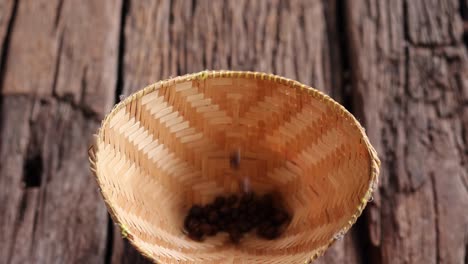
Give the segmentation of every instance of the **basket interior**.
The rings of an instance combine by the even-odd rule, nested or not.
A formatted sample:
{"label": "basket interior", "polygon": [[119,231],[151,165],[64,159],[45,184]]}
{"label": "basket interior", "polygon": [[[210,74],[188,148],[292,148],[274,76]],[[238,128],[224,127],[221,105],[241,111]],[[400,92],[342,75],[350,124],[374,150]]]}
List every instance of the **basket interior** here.
{"label": "basket interior", "polygon": [[[153,259],[165,263],[302,263],[327,247],[335,235],[348,225],[369,188],[371,177],[371,158],[359,127],[350,116],[328,98],[313,90],[294,88],[290,82],[259,78],[211,76],[207,78],[177,78],[150,86],[118,105],[104,122],[99,134],[96,155],[96,172],[101,191],[116,221],[120,223],[130,240],[139,250]],[[279,239],[268,241],[249,234],[236,246],[230,244],[225,234],[219,234],[202,243],[191,241],[182,233],[184,214],[193,203],[203,204],[209,202],[217,195],[239,191],[239,179],[230,168],[229,155],[239,147],[242,158],[239,175],[250,177],[250,188],[259,193],[273,190],[281,193],[293,216],[291,223]]]}

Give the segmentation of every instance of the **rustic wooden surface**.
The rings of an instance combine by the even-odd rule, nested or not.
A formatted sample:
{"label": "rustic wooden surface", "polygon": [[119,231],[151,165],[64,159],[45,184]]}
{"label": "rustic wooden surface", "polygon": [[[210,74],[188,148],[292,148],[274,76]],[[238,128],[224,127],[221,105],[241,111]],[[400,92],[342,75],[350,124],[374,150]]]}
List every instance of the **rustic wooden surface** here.
{"label": "rustic wooden surface", "polygon": [[468,0],[306,0],[236,1],[182,0],[176,1],[128,0],[103,1],[39,0],[0,0],[0,259],[0,263],[149,263],[124,241],[108,217],[94,181],[89,173],[86,149],[101,119],[120,98],[162,78],[207,69],[253,70],[277,73],[300,81],[325,91],[341,102],[362,121],[383,162],[381,182],[374,199],[351,232],[332,247],[318,263],[468,263],[468,65],[467,55],[468,33]]}

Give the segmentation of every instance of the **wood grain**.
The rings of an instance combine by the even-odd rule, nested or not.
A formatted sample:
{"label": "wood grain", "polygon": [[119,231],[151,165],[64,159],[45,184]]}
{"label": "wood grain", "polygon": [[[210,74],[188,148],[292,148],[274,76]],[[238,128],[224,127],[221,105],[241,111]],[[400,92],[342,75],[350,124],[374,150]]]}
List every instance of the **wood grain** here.
{"label": "wood grain", "polygon": [[356,109],[366,126],[371,140],[381,155],[383,167],[380,189],[367,215],[372,255],[371,263],[466,263],[466,238],[468,234],[468,201],[465,129],[468,123],[466,116],[467,62],[466,50],[462,42],[461,20],[458,1],[391,1],[385,2],[349,1],[348,18],[352,57],[351,64]]}
{"label": "wood grain", "polygon": [[336,243],[318,263],[468,263],[468,175],[467,171],[468,113],[468,71],[467,67],[468,23],[468,2],[464,0],[404,0],[382,1],[346,0],[287,0],[236,1],[180,0],[140,1],[2,0],[0,7],[0,178],[0,259],[6,263],[149,263],[122,239],[117,228],[109,223],[104,206],[88,169],[86,148],[100,120],[119,96],[126,95],[160,79],[205,69],[255,70],[275,73],[293,78],[331,94],[356,115],[364,125],[383,162],[383,170],[378,194],[348,236]]}
{"label": "wood grain", "polygon": [[92,133],[98,128],[99,120],[114,102],[118,55],[118,38],[120,15],[120,5],[118,1],[109,2],[81,1],[8,1],[2,3],[0,26],[3,53],[1,72],[2,79],[1,96],[1,132],[2,139],[0,156],[2,160],[0,167],[0,212],[0,259],[6,263],[98,263],[104,261],[107,235],[107,217],[105,208],[94,181],[90,176],[87,158],[87,148],[90,143]]}
{"label": "wood grain", "polygon": [[[125,28],[123,67],[123,89],[122,94],[127,95],[162,78],[208,69],[254,70],[275,73],[298,80],[334,95],[340,99],[342,87],[333,85],[341,84],[341,65],[333,63],[340,60],[339,46],[327,44],[337,42],[338,37],[335,12],[336,5],[335,1],[168,1],[131,1],[129,5],[128,12],[125,17]],[[336,244],[327,256],[329,262],[347,261],[347,263],[358,263],[357,259],[348,262],[348,255],[359,255],[350,238]],[[132,263],[137,252],[127,243],[120,242],[120,236],[115,235],[113,263]],[[247,19],[255,17],[256,23],[249,23]]]}

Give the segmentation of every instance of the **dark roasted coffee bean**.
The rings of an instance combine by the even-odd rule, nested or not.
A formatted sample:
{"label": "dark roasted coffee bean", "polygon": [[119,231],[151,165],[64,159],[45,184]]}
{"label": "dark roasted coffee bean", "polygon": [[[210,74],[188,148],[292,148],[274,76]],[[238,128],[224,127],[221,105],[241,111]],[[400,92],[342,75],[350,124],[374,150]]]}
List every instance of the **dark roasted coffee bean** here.
{"label": "dark roasted coffee bean", "polygon": [[192,217],[187,217],[184,224],[186,229],[190,232],[190,231],[195,229],[199,227],[200,223],[196,218]]}
{"label": "dark roasted coffee bean", "polygon": [[229,235],[231,241],[236,244],[239,243],[242,236],[242,235],[239,231],[234,229],[235,230],[230,230]]}
{"label": "dark roasted coffee bean", "polygon": [[190,209],[184,221],[184,227],[187,232],[189,237],[200,242],[206,236],[212,236],[220,232],[227,232],[230,238],[233,243],[238,243],[244,234],[255,228],[258,236],[265,239],[274,239],[280,236],[285,224],[289,221],[291,216],[289,214],[272,193],[266,194],[262,196],[258,196],[252,192],[243,194],[239,197],[234,194],[227,197],[217,196],[213,202],[202,207],[198,205],[193,205]]}
{"label": "dark roasted coffee bean", "polygon": [[226,220],[222,219],[220,219],[217,225],[219,230],[222,231],[226,231],[228,226],[228,224]]}
{"label": "dark roasted coffee bean", "polygon": [[256,197],[255,197],[254,193],[250,192],[243,194],[243,196],[241,198],[241,204],[247,204],[255,200]]}
{"label": "dark roasted coffee bean", "polygon": [[208,216],[208,222],[211,224],[216,224],[218,222],[219,218],[219,216],[217,212],[215,211],[211,211],[209,215]]}
{"label": "dark roasted coffee bean", "polygon": [[248,212],[249,205],[247,204],[239,204],[238,208],[241,213],[245,214],[249,213]]}
{"label": "dark roasted coffee bean", "polygon": [[215,198],[214,204],[215,208],[220,208],[225,205],[226,201],[226,198],[219,196]]}
{"label": "dark roasted coffee bean", "polygon": [[259,205],[263,208],[268,211],[272,210],[274,201],[273,196],[272,194],[266,194],[260,198],[259,201]]}
{"label": "dark roasted coffee bean", "polygon": [[210,225],[210,229],[209,232],[205,233],[209,236],[212,236],[217,234],[218,230],[218,227],[216,225],[212,225],[211,227]]}
{"label": "dark roasted coffee bean", "polygon": [[207,215],[204,215],[199,218],[198,219],[198,220],[200,223],[201,224],[207,223],[208,221],[207,217],[205,216]]}
{"label": "dark roasted coffee bean", "polygon": [[231,219],[234,221],[238,219],[239,217],[239,210],[236,208],[232,208],[231,211]]}
{"label": "dark roasted coffee bean", "polygon": [[288,219],[288,213],[283,210],[276,210],[273,217],[273,222],[278,225],[281,225],[285,223]]}
{"label": "dark roasted coffee bean", "polygon": [[207,234],[211,232],[211,225],[207,224],[202,224],[201,226],[200,224],[200,229],[203,234]]}
{"label": "dark roasted coffee bean", "polygon": [[239,210],[239,215],[238,219],[241,221],[248,221],[249,219],[248,215],[245,213]]}
{"label": "dark roasted coffee bean", "polygon": [[260,237],[270,240],[277,238],[279,236],[279,232],[278,228],[272,225],[267,224],[263,224],[265,225],[262,225],[258,228],[257,233]]}
{"label": "dark roasted coffee bean", "polygon": [[256,215],[251,218],[250,219],[251,223],[255,225],[257,225],[264,221],[265,220],[261,218],[257,215]]}
{"label": "dark roasted coffee bean", "polygon": [[191,232],[189,232],[189,237],[194,240],[197,241],[202,241],[203,237],[203,234],[201,230],[195,230]]}
{"label": "dark roasted coffee bean", "polygon": [[249,211],[247,211],[250,216],[253,216],[258,213],[256,204],[253,204],[253,203],[249,205],[248,210]]}
{"label": "dark roasted coffee bean", "polygon": [[230,208],[229,207],[225,205],[226,206],[224,206],[219,209],[219,213],[223,216],[227,216],[230,212]]}
{"label": "dark roasted coffee bean", "polygon": [[199,216],[203,214],[203,208],[201,206],[197,205],[193,205],[189,211],[189,215],[195,216]]}
{"label": "dark roasted coffee bean", "polygon": [[233,194],[231,195],[227,198],[227,199],[226,203],[230,206],[234,206],[237,203],[238,199],[237,195]]}
{"label": "dark roasted coffee bean", "polygon": [[243,233],[249,232],[252,228],[253,226],[249,223],[244,221],[240,223],[239,224],[239,230]]}

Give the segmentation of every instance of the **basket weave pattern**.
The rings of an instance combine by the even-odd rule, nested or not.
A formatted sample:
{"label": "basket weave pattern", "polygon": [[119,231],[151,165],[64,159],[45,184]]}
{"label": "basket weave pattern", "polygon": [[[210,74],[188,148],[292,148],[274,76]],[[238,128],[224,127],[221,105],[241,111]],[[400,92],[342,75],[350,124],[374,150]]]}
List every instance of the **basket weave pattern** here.
{"label": "basket weave pattern", "polygon": [[[250,72],[215,71],[204,72],[178,77],[149,86],[118,104],[104,120],[90,152],[91,166],[107,206],[115,222],[119,224],[123,233],[140,252],[157,262],[164,263],[305,263],[321,255],[336,239],[347,231],[360,215],[376,185],[380,163],[362,128],[352,115],[341,106],[323,93],[294,81],[274,75]],[[257,192],[280,191],[293,215],[290,225],[280,238],[268,242],[248,234],[237,247],[230,244],[222,233],[201,243],[189,240],[181,231],[184,214],[192,203],[204,204],[212,200],[216,195],[240,191],[239,180],[229,168],[229,154],[238,147],[242,152],[240,175],[249,176],[251,188]]]}

